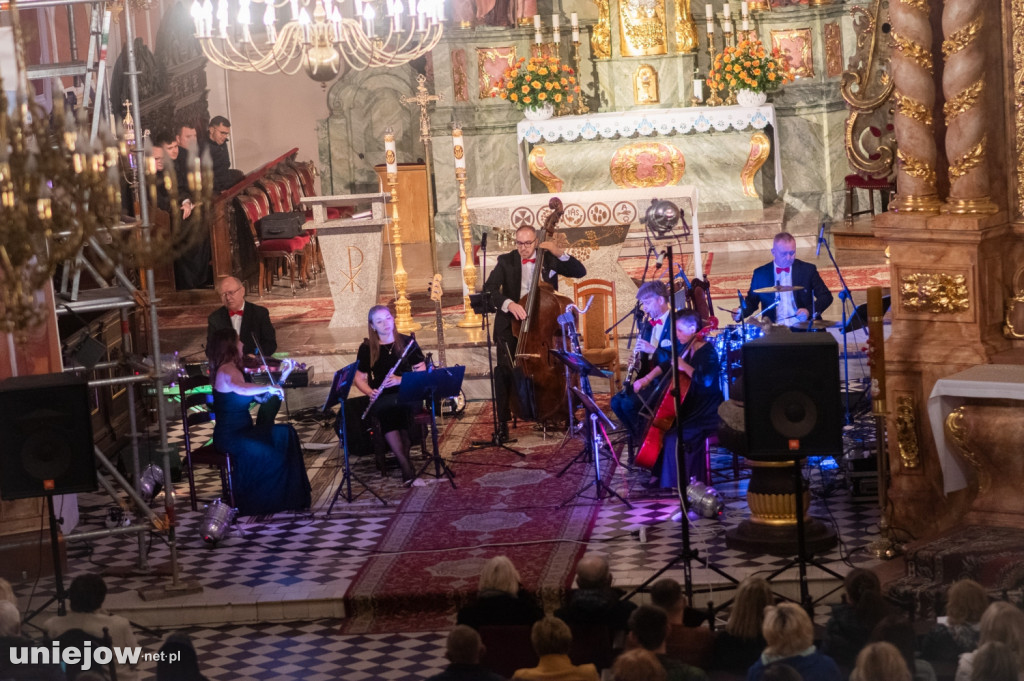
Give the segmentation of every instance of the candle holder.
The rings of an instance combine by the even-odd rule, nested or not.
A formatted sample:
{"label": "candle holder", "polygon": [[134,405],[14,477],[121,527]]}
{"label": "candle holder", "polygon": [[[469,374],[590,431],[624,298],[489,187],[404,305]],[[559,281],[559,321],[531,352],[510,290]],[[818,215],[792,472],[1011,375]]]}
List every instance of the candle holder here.
{"label": "candle holder", "polygon": [[[693,85],[691,88],[692,92],[690,101],[690,105],[695,107],[704,105],[704,100],[696,98],[696,84],[702,81],[700,74],[695,72],[693,76]],[[702,83],[701,87],[703,88],[706,83]]]}
{"label": "candle holder", "polygon": [[[464,147],[460,144],[456,144],[454,151],[456,156],[456,162],[455,174],[458,185],[459,199],[459,215],[458,219],[461,230],[463,245],[463,256],[462,266],[463,280],[468,293],[464,295],[464,316],[456,325],[461,328],[479,328],[482,323],[482,316],[472,310],[469,295],[476,292],[477,280],[477,274],[472,247],[471,226],[467,202],[466,179],[467,172],[460,161],[464,161]],[[461,140],[461,128],[453,126],[453,137],[457,140]]]}
{"label": "candle holder", "polygon": [[584,115],[590,112],[588,105],[584,102],[581,75],[580,41],[575,40],[572,42],[573,48],[573,67],[575,71],[576,82],[580,89],[580,93],[575,93],[576,102],[572,112],[576,115]]}
{"label": "candle holder", "polygon": [[[408,275],[404,267],[399,215],[398,192],[398,172],[387,172],[387,183],[391,194],[392,216],[391,233],[395,251],[395,268],[393,276],[397,297],[395,303],[395,328],[401,333],[407,333],[423,328],[420,324],[413,321],[411,317],[411,304],[406,295],[408,280]],[[394,136],[389,132],[387,136]]]}
{"label": "candle holder", "polygon": [[750,0],[748,4],[749,10],[750,12],[761,11],[771,11],[771,3],[767,0]]}
{"label": "candle holder", "polygon": [[[717,106],[723,104],[723,100],[719,96],[717,90],[709,86],[709,95],[705,100],[705,104],[708,106]],[[714,32],[707,32],[708,43],[709,63],[713,69],[716,55],[714,41]]]}

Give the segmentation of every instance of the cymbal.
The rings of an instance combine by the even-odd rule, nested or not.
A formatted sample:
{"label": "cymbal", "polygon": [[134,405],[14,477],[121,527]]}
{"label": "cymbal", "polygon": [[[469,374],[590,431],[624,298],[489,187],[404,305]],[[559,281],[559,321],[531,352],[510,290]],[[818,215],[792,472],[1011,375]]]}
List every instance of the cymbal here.
{"label": "cymbal", "polygon": [[791,292],[801,290],[805,287],[799,286],[775,286],[771,287],[766,287],[754,290],[753,292],[757,294],[776,293]]}
{"label": "cymbal", "polygon": [[793,323],[790,328],[794,329],[809,330],[819,330],[831,328],[837,328],[842,326],[842,322],[835,322],[824,320],[812,320],[810,321]]}

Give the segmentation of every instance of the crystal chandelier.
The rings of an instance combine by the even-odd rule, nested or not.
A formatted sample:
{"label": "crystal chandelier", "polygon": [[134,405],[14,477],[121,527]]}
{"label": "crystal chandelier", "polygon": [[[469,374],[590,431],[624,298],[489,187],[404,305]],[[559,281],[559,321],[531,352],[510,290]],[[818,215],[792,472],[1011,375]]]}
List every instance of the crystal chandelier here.
{"label": "crystal chandelier", "polygon": [[[194,0],[191,11],[201,49],[212,63],[229,70],[292,75],[303,69],[312,80],[324,83],[333,80],[342,72],[342,59],[350,69],[361,70],[371,67],[394,67],[421,57],[435,47],[443,33],[443,0],[351,0],[351,5],[333,0],[290,0],[277,4],[272,0],[253,3],[249,0],[217,0],[216,13],[212,0]],[[253,14],[262,12],[262,26],[251,27]],[[278,17],[278,9],[290,6],[288,18]]]}

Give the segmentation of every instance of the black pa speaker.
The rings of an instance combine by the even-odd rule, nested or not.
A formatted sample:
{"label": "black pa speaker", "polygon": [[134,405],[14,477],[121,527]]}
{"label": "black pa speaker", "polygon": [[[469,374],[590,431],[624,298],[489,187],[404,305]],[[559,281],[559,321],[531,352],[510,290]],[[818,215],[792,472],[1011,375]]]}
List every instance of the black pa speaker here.
{"label": "black pa speaker", "polygon": [[838,455],[842,454],[842,420],[837,343],[829,333],[774,333],[743,345],[743,366],[745,421],[749,458],[756,460],[791,460],[807,456]]}
{"label": "black pa speaker", "polygon": [[96,490],[97,482],[93,451],[93,437],[88,399],[88,387],[85,379],[71,374],[47,374],[11,378],[0,383],[0,465],[0,497],[7,500]]}

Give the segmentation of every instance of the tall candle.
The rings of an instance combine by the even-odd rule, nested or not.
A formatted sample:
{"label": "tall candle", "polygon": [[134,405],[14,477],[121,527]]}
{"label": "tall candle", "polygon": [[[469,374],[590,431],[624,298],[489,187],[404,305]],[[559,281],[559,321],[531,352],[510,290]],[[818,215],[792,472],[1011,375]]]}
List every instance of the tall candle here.
{"label": "tall candle", "polygon": [[745,32],[749,31],[749,20],[745,15],[742,20],[742,30]]}
{"label": "tall candle", "polygon": [[694,79],[694,98],[699,101],[703,102],[703,81],[699,78]]}
{"label": "tall candle", "polygon": [[742,0],[741,5],[741,14],[744,18],[748,17],[749,13],[749,5],[748,0]]}
{"label": "tall candle", "polygon": [[533,18],[534,27],[536,31],[541,31],[541,18],[539,14],[535,14]]}
{"label": "tall candle", "polygon": [[388,174],[397,174],[398,168],[396,150],[396,145],[392,129],[390,127],[385,130],[385,157]]}
{"label": "tall candle", "polygon": [[556,44],[560,44],[560,31],[556,26],[553,31],[553,42]]}
{"label": "tall candle", "polygon": [[579,23],[578,22],[578,15],[576,12],[572,12],[570,18],[571,27],[578,28]]}
{"label": "tall candle", "polygon": [[713,34],[714,32],[714,25],[713,20],[709,18],[706,23],[707,31],[708,34]]}
{"label": "tall candle", "polygon": [[542,35],[540,31],[539,30],[535,32],[535,44],[537,45],[541,45],[542,43]]}
{"label": "tall candle", "polygon": [[723,33],[732,33],[732,23],[729,19],[725,19],[723,23]]}
{"label": "tall candle", "polygon": [[552,17],[552,27],[557,30],[560,26],[560,16],[557,14],[553,14]]}
{"label": "tall candle", "polygon": [[463,137],[461,128],[457,127],[453,129],[452,137],[455,161],[455,168],[458,170],[466,170],[465,153],[463,143]]}
{"label": "tall candle", "polygon": [[579,43],[580,39],[579,29],[577,25],[572,28],[572,39],[574,43]]}
{"label": "tall candle", "polygon": [[705,5],[706,17],[708,21],[712,20],[714,15],[713,10],[712,4],[709,3]]}
{"label": "tall candle", "polygon": [[726,16],[730,16],[731,14],[730,8],[730,4],[731,3],[727,2],[723,4],[723,12]]}

